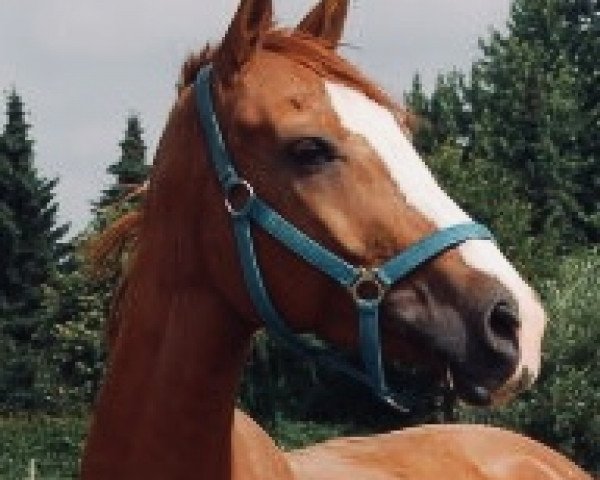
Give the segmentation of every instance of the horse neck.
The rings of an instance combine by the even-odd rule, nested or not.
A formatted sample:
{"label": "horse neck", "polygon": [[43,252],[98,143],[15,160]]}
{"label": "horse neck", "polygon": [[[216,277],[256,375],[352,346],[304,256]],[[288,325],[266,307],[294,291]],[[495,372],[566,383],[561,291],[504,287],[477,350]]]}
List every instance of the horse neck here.
{"label": "horse neck", "polygon": [[192,479],[229,480],[233,478],[264,478],[264,471],[274,472],[269,477],[277,480],[291,478],[287,462],[264,432],[247,419],[235,421],[236,429],[232,431],[236,390],[254,328],[237,315],[207,279],[206,271],[207,259],[213,258],[199,240],[206,229],[199,194],[217,187],[201,137],[191,89],[187,89],[181,96],[171,115],[156,156],[151,189],[147,196],[136,256],[118,307],[119,328],[110,357],[109,366],[95,411],[82,462],[82,479]]}
{"label": "horse neck", "polygon": [[88,439],[82,470],[84,479],[105,478],[190,478],[193,471],[197,478],[231,479],[231,431],[236,389],[251,334],[210,289],[199,287],[168,293],[149,281],[136,285],[130,284],[122,313],[122,323]]}

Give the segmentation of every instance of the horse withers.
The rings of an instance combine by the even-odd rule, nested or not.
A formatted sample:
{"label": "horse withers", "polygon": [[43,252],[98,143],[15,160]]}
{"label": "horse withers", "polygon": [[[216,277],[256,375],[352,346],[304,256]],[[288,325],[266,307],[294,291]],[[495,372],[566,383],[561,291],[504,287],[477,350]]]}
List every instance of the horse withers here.
{"label": "horse withers", "polygon": [[[503,402],[533,383],[538,373],[545,314],[537,297],[500,252],[485,229],[476,225],[442,190],[408,141],[408,114],[336,52],[348,7],[347,1],[324,0],[293,30],[273,28],[270,0],[243,0],[222,43],[191,58],[183,67],[179,95],[162,136],[142,210],[123,219],[107,238],[136,233],[135,251],[113,313],[119,327],[112,330],[110,364],[97,405],[82,464],[82,478],[233,479],[334,479],[435,478],[442,469],[450,478],[586,478],[576,467],[538,444],[512,433],[477,427],[430,427],[366,439],[342,440],[285,456],[254,423],[234,408],[237,387],[253,333],[265,323],[303,351],[294,334],[311,331],[331,346],[363,353],[363,367],[353,373],[387,399],[382,363],[420,363],[449,372],[458,395],[467,402],[486,406]],[[426,455],[431,467],[422,466]]]}

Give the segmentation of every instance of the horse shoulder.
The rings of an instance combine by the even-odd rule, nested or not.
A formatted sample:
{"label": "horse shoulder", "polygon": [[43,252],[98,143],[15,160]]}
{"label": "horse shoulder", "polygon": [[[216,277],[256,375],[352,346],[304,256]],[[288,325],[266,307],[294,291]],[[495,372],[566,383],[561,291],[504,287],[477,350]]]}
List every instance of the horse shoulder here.
{"label": "horse shoulder", "polygon": [[442,478],[459,478],[463,480],[592,480],[585,472],[561,455],[530,439],[502,429],[472,425],[438,425],[412,428],[379,436],[359,438],[342,438],[290,453],[289,458],[298,480],[343,480],[355,478],[363,480],[438,480]]}
{"label": "horse shoulder", "polygon": [[265,431],[243,412],[236,410],[234,414],[234,422],[232,432],[232,448],[233,452],[232,467],[232,480],[296,480],[291,468],[289,462],[283,453],[275,444]]}

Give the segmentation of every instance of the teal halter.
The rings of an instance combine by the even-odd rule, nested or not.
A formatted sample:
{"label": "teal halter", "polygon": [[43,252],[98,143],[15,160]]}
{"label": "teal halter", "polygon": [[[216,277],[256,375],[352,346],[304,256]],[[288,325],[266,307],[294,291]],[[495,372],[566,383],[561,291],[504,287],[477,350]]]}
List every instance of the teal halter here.
{"label": "teal halter", "polygon": [[[208,65],[198,73],[196,83],[197,107],[210,151],[210,156],[224,193],[226,207],[231,217],[240,260],[246,285],[254,306],[269,332],[279,338],[298,354],[312,358],[349,376],[371,388],[376,395],[392,406],[401,409],[395,393],[388,388],[383,367],[379,323],[379,308],[385,294],[393,284],[443,252],[471,239],[493,239],[492,233],[485,227],[476,223],[459,224],[439,231],[427,237],[377,268],[370,269],[357,267],[348,263],[310,238],[282,217],[256,195],[252,186],[238,175],[233,162],[226,148],[214,108],[210,84],[212,67]],[[363,366],[362,370],[343,360],[338,352],[326,347],[314,347],[290,329],[273,304],[264,284],[251,233],[251,225],[253,221],[298,256],[348,290],[352,296],[358,310],[360,349]],[[235,189],[245,189],[247,198],[243,206],[235,208],[229,199]]]}

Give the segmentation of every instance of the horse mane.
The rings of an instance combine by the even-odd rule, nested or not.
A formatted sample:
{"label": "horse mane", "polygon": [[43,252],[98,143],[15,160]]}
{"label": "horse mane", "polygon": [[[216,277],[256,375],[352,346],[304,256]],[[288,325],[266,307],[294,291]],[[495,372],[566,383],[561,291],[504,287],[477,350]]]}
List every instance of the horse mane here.
{"label": "horse mane", "polygon": [[[350,87],[362,92],[372,100],[396,112],[401,112],[399,119],[404,127],[410,131],[413,119],[410,114],[399,106],[375,84],[367,79],[355,66],[337,54],[335,45],[327,41],[304,33],[286,29],[271,29],[265,36],[261,44],[263,50],[279,54],[310,69],[323,78],[343,83]],[[187,87],[192,85],[200,69],[211,62],[216,50],[208,44],[200,52],[189,55],[182,67],[178,86],[179,94]]]}
{"label": "horse mane", "polygon": [[[84,251],[87,262],[88,272],[93,279],[102,279],[111,277],[116,269],[114,264],[118,264],[118,281],[114,289],[105,329],[109,350],[111,349],[119,329],[118,310],[118,304],[127,283],[129,269],[124,260],[128,253],[134,252],[138,234],[143,218],[142,209],[137,205],[133,209],[122,214],[97,235],[90,236],[84,244]],[[138,198],[140,204],[144,200],[149,184],[145,182],[123,198],[106,208],[120,209],[131,199]]]}
{"label": "horse mane", "polygon": [[[261,45],[261,49],[282,55],[312,70],[320,77],[339,82],[360,91],[376,102],[387,107],[395,113],[402,127],[409,133],[416,123],[415,117],[395,104],[380,88],[370,81],[354,66],[336,54],[335,45],[303,33],[282,29],[273,29],[267,33]],[[107,262],[117,259],[124,252],[132,253],[129,257],[129,264],[121,268],[121,278],[114,292],[106,329],[109,352],[113,346],[119,330],[120,320],[120,304],[127,286],[138,243],[138,235],[143,226],[145,214],[146,194],[149,189],[149,181],[127,197],[138,196],[139,200],[133,210],[126,213],[118,218],[103,231],[88,241],[87,256],[93,272],[100,275],[105,271]],[[187,89],[192,86],[199,70],[206,65],[212,62],[216,49],[207,44],[203,49],[188,56],[181,68],[177,89],[179,99]],[[155,163],[153,171],[158,167]]]}

